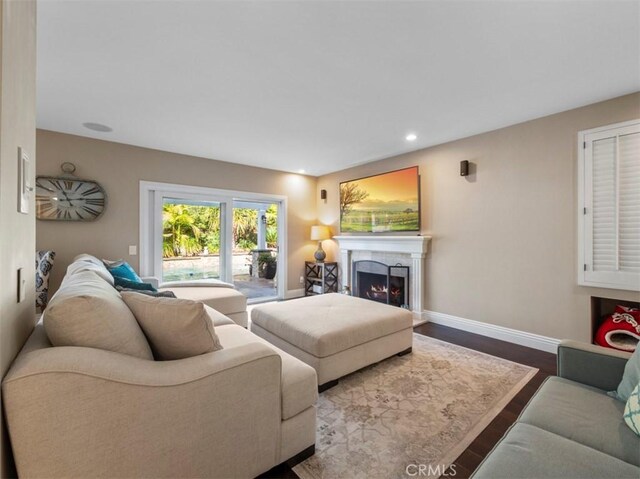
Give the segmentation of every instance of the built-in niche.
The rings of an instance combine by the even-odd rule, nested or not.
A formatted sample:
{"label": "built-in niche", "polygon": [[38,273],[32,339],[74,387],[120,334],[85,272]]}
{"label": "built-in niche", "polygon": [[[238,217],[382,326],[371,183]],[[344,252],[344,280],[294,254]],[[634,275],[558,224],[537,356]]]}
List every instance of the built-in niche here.
{"label": "built-in niche", "polygon": [[615,311],[616,306],[620,305],[626,307],[640,309],[640,302],[614,299],[610,298],[595,297],[591,296],[591,340],[592,344],[595,344],[595,336],[600,326],[608,316],[612,315]]}

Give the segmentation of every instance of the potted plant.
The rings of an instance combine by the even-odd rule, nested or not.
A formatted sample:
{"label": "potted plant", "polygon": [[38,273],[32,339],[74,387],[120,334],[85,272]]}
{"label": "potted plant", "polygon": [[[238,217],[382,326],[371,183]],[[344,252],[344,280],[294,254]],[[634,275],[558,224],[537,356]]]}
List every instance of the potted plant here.
{"label": "potted plant", "polygon": [[276,274],[277,268],[277,258],[270,253],[261,253],[258,259],[260,271],[260,276],[270,280],[274,278]]}

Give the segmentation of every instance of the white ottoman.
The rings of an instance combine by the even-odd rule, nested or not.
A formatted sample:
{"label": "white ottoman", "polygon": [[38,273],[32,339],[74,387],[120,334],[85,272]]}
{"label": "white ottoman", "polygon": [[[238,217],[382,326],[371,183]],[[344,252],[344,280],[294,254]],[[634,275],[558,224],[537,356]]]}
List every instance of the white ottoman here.
{"label": "white ottoman", "polygon": [[251,314],[251,331],[276,346],[313,367],[317,373],[320,391],[335,385],[340,377],[397,354],[408,354],[412,348],[413,318],[411,311],[359,298],[334,293],[263,305],[254,308]]}

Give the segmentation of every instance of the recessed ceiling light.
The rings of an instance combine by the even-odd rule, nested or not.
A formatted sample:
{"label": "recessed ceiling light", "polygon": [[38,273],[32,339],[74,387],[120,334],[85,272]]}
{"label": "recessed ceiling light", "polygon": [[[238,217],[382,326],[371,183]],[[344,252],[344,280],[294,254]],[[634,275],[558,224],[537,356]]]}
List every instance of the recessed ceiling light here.
{"label": "recessed ceiling light", "polygon": [[82,124],[85,128],[95,131],[100,132],[112,132],[113,130],[112,128],[106,125],[98,123],[90,122],[86,122]]}
{"label": "recessed ceiling light", "polygon": [[305,174],[306,170],[303,169],[299,169],[298,172],[300,174]]}
{"label": "recessed ceiling light", "polygon": [[417,139],[417,135],[413,133],[409,133],[411,134],[407,134],[405,138],[408,141],[415,141]]}

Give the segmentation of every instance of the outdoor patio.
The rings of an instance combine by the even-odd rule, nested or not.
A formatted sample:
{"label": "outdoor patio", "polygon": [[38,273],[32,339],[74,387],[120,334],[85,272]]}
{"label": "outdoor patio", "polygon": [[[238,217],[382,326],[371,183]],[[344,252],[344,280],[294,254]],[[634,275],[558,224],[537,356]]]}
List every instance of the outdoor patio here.
{"label": "outdoor patio", "polygon": [[[220,260],[219,255],[201,255],[203,256],[168,258],[163,259],[163,281],[186,281],[204,279],[220,279]],[[263,278],[257,278],[249,274],[252,255],[245,253],[235,253],[233,257],[233,285],[251,301],[275,297],[277,296],[276,281]]]}

